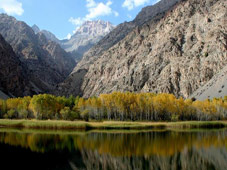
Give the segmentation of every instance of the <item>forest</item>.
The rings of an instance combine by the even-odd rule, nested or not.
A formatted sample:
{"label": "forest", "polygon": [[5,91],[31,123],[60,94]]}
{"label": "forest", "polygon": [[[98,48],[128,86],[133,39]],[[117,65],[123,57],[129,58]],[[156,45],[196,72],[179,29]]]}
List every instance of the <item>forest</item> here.
{"label": "forest", "polygon": [[215,98],[211,100],[209,99],[202,101],[191,99],[176,98],[174,95],[170,94],[137,93],[125,92],[114,92],[110,94],[102,94],[98,97],[92,97],[87,99],[80,97],[69,96],[69,98],[47,94],[34,95],[33,97],[13,98],[5,100],[0,100],[0,119],[18,119],[57,120],[80,120],[89,121],[93,120],[100,121],[104,120],[127,121],[176,121],[197,120],[201,121],[220,120],[227,120],[227,96],[223,98]]}

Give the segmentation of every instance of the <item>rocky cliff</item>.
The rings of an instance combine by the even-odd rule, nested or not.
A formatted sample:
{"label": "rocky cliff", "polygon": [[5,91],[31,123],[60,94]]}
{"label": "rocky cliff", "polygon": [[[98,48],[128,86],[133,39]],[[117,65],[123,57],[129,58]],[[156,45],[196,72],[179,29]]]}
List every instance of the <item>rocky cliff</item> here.
{"label": "rocky cliff", "polygon": [[106,22],[101,20],[96,20],[98,21],[86,21],[82,26],[77,29],[75,33],[69,40],[65,40],[61,41],[61,45],[67,52],[71,52],[74,57],[76,60],[80,60],[85,52],[86,52],[91,48],[98,42],[106,35],[115,28],[110,22]]}
{"label": "rocky cliff", "polygon": [[39,91],[36,92],[45,92],[51,90],[58,83],[64,80],[69,74],[75,66],[75,62],[70,55],[65,52],[57,43],[47,40],[45,36],[42,32],[35,34],[33,30],[24,22],[18,21],[14,18],[4,14],[0,14],[0,32],[5,39],[13,48],[13,49],[20,60],[28,69],[28,78]]}
{"label": "rocky cliff", "polygon": [[[226,66],[227,62],[226,50],[227,48],[226,36],[227,32],[226,18],[227,14],[226,10],[227,2],[224,0],[185,0],[177,3],[173,9],[171,4],[167,11],[157,14],[142,25],[135,28],[123,39],[108,49],[104,51],[95,57],[96,59],[89,63],[84,64],[83,61],[74,69],[74,71],[64,83],[58,86],[59,94],[79,94],[85,97],[116,91],[153,92],[158,93],[163,92],[168,93],[172,93],[178,96],[188,97],[196,90],[208,82],[212,77]],[[144,15],[139,14],[140,18]]]}

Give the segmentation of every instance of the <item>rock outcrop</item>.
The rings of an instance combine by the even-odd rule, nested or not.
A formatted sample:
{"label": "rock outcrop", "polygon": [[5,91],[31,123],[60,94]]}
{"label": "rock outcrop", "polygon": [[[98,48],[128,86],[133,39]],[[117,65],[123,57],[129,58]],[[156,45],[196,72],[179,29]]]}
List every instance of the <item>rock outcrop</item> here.
{"label": "rock outcrop", "polygon": [[19,58],[22,63],[28,68],[28,78],[32,83],[35,88],[36,86],[38,90],[37,93],[51,91],[55,86],[55,85],[63,81],[69,74],[75,66],[75,62],[71,56],[67,53],[56,43],[52,41],[48,41],[45,35],[41,32],[35,34],[33,30],[26,23],[16,20],[16,19],[5,14],[0,14],[0,32],[5,39],[12,47],[14,51]]}
{"label": "rock outcrop", "polygon": [[[92,62],[89,60],[84,62],[85,57],[74,70],[74,71],[65,82],[58,86],[58,94],[76,95],[80,94],[86,97],[117,91],[152,92],[158,93],[163,92],[168,93],[172,93],[177,96],[189,97],[195,90],[204,85],[217,73],[225,67],[227,63],[227,45],[226,38],[227,30],[226,19],[227,14],[226,10],[227,2],[224,0],[184,0],[175,5],[175,7],[163,8],[168,10],[157,14],[142,25],[135,28],[123,39],[108,49],[98,54]],[[85,76],[79,78],[76,76],[82,70],[86,71]],[[75,76],[78,81],[73,81]],[[106,37],[111,36],[110,32]],[[139,14],[140,18],[144,15]]]}

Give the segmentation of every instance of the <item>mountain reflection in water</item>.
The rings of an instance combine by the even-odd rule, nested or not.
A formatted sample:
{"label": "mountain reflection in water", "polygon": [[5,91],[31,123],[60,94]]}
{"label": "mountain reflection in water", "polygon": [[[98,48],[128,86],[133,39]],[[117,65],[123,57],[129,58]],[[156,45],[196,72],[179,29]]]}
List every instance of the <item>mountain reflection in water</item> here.
{"label": "mountain reflection in water", "polygon": [[97,169],[113,169],[122,170],[139,169],[144,170],[148,169],[173,170],[177,169],[188,170],[206,170],[210,169],[227,170],[227,129],[215,130],[187,131],[146,131],[142,132],[136,131],[114,131],[80,132],[71,132],[47,133],[44,131],[33,131],[5,129],[0,129],[0,139],[1,163],[3,167],[7,167],[6,169],[34,169],[88,169],[92,170]]}

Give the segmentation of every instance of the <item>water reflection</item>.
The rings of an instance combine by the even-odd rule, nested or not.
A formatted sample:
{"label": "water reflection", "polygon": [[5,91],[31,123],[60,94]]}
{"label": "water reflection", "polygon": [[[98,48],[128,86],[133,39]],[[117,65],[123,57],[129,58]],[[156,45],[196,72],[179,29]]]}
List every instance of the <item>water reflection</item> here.
{"label": "water reflection", "polygon": [[0,148],[2,155],[8,155],[0,158],[4,162],[10,165],[10,162],[21,161],[20,158],[24,163],[20,163],[23,169],[30,169],[35,164],[32,169],[36,168],[39,169],[120,169],[124,170],[131,169],[160,169],[164,170],[175,169],[223,169],[227,169],[227,129],[208,131],[182,131],[184,132],[169,131],[130,132],[132,131],[123,132],[119,131],[115,132],[78,132],[67,134],[63,131],[58,134],[44,134],[41,132],[33,132],[6,130],[0,130]]}

